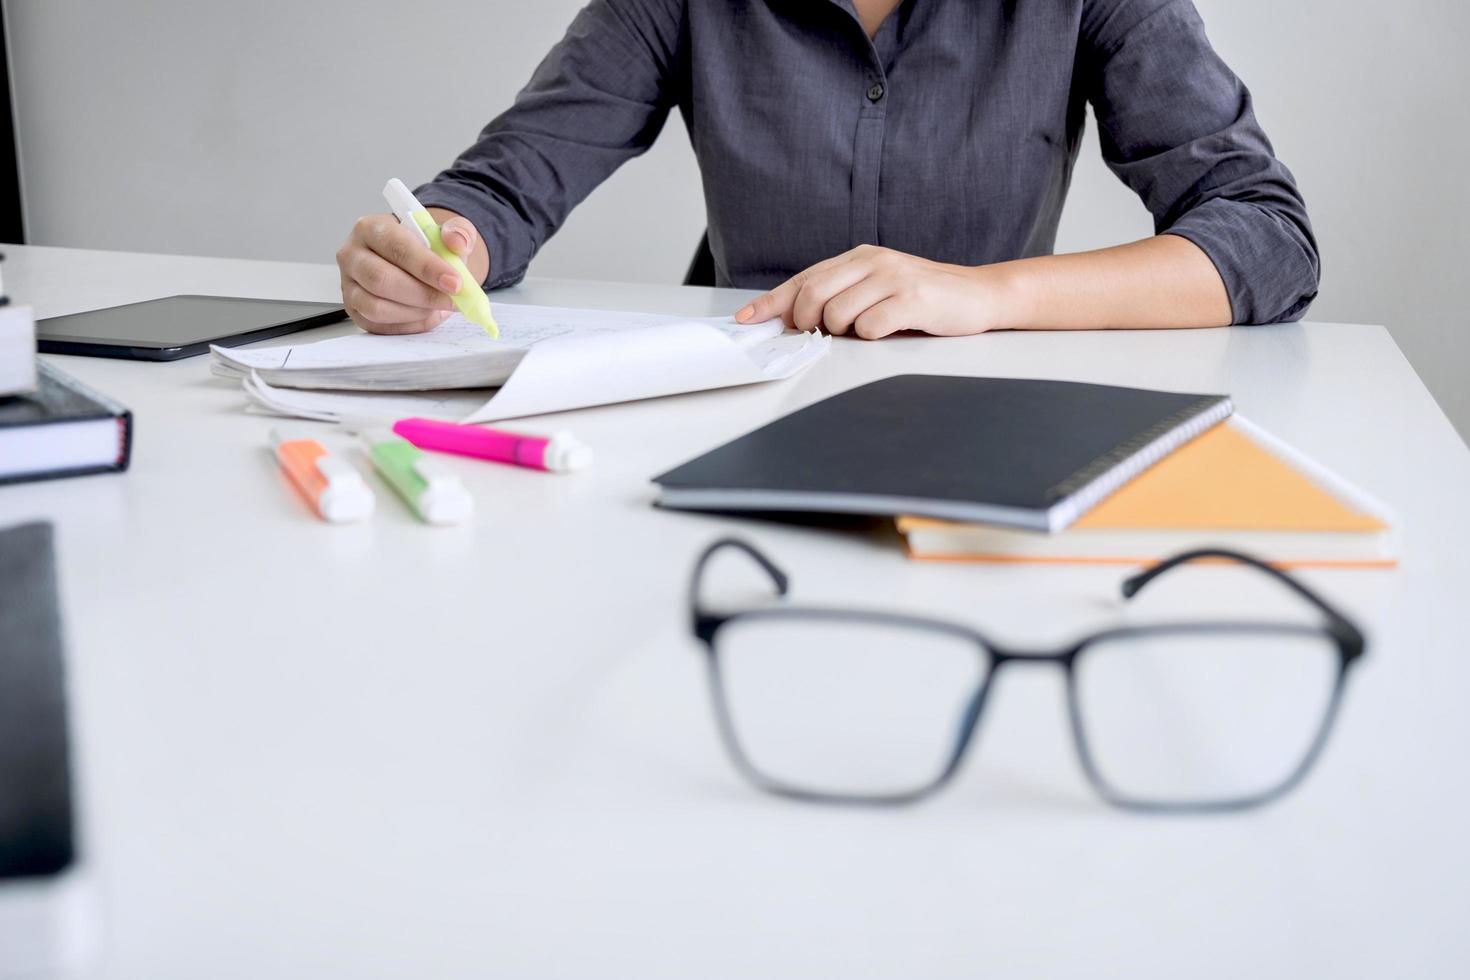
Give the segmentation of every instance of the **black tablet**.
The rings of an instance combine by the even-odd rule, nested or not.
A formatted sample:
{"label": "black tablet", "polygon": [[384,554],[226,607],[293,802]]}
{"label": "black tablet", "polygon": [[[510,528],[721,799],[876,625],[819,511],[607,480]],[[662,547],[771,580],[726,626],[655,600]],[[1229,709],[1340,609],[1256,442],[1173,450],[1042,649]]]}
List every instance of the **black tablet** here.
{"label": "black tablet", "polygon": [[340,304],[194,295],[181,295],[143,302],[39,320],[36,325],[39,352],[148,360],[172,360],[205,353],[210,345],[237,346],[345,319],[346,313]]}

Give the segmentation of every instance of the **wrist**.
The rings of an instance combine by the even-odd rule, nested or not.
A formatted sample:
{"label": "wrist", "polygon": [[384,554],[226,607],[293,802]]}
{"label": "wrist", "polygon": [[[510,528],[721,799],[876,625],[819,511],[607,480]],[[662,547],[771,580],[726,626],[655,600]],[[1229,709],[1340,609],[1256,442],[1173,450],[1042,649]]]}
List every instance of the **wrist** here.
{"label": "wrist", "polygon": [[1030,277],[1026,275],[1024,263],[1005,262],[996,264],[973,267],[972,273],[979,287],[987,330],[1026,329],[1035,322],[1035,303]]}

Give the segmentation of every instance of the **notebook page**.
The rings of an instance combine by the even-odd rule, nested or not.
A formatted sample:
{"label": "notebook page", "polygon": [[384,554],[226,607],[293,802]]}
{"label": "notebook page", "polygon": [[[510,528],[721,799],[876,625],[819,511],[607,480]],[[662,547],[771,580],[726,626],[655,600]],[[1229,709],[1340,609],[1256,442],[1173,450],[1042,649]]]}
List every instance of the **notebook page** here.
{"label": "notebook page", "polygon": [[[748,326],[737,325],[731,317],[691,319],[657,314],[623,313],[503,304],[498,307],[502,339],[493,341],[481,328],[456,314],[431,331],[409,335],[375,335],[361,332],[317,342],[253,350],[213,349],[212,374],[241,380],[253,370],[271,385],[302,388],[373,391],[417,391],[453,388],[482,388],[502,385],[512,376],[529,350],[549,340],[607,338],[611,340],[633,331],[676,324],[712,326],[764,364],[777,352],[756,352],[761,345],[774,342],[784,330],[779,320]],[[662,358],[666,367],[678,368],[677,359]]]}
{"label": "notebook page", "polygon": [[[617,334],[588,334],[553,338],[530,349],[516,371],[484,406],[469,417],[468,421],[490,421],[767,381],[791,376],[824,356],[831,342],[826,335],[785,333],[779,320],[748,329],[730,323],[684,320]],[[738,331],[739,342],[731,342],[732,331]]]}
{"label": "notebook page", "polygon": [[450,421],[460,421],[482,406],[494,391],[483,389],[462,389],[417,393],[313,390],[274,387],[252,374],[244,383],[243,388],[248,401],[247,411],[251,413],[300,418],[326,422],[339,422],[345,419],[376,421],[386,425],[397,419],[412,417],[434,418]]}
{"label": "notebook page", "polygon": [[[574,334],[592,334],[685,321],[691,318],[664,315],[498,304],[494,308],[501,333],[500,340],[491,339],[483,329],[456,313],[432,331],[408,335],[377,335],[361,332],[317,342],[248,350],[212,347],[216,360],[235,368],[241,376],[251,370],[313,370],[414,363],[526,349],[549,338]],[[710,318],[700,321],[717,325],[733,334],[745,331],[728,318]]]}
{"label": "notebook page", "polygon": [[[579,340],[555,339],[538,349],[542,355],[503,389],[470,389],[407,393],[304,389],[274,386],[254,372],[243,382],[252,412],[334,421],[346,418],[397,418],[413,416],[482,421],[730,385],[784,379],[803,371],[826,353],[831,339],[823,334],[780,333],[780,324],[739,333],[740,344],[729,343],[730,330],[688,329],[719,325],[684,322],[653,328],[635,338],[584,337]],[[644,348],[645,357],[628,357],[631,348]],[[681,365],[677,375],[665,369],[670,362]],[[619,370],[608,370],[612,360],[622,360]]]}
{"label": "notebook page", "polygon": [[360,332],[323,341],[246,351],[215,348],[214,373],[243,380],[254,409],[323,419],[372,412],[374,401],[388,415],[414,408],[426,416],[484,419],[512,417],[790,377],[824,355],[831,340],[824,335],[787,332],[779,319],[746,326],[728,317],[701,318],[498,304],[502,340],[492,340],[477,326],[456,315],[433,330],[414,335],[380,336]]}

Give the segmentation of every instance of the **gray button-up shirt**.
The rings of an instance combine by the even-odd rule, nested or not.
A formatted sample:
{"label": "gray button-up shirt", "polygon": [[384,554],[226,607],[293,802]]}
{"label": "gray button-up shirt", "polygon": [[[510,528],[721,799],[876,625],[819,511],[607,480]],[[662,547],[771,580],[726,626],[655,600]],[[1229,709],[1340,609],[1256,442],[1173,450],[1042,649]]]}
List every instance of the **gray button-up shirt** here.
{"label": "gray button-up shirt", "polygon": [[1145,202],[1159,231],[1186,237],[1207,252],[1224,280],[1238,324],[1299,318],[1317,291],[1318,251],[1300,194],[1254,117],[1248,90],[1212,50],[1190,0],[905,0],[870,41],[848,0],[592,0],[509,108],[451,166],[417,192],[423,202],[460,212],[475,224],[491,251],[490,287],[518,282],[535,253],[578,203],[616,168],[651,145],[673,107],[684,117],[701,170],[718,284],[767,289],[815,262],[865,243],[970,266],[1050,253],[1085,123],[1085,106],[1092,104],[1107,165]]}

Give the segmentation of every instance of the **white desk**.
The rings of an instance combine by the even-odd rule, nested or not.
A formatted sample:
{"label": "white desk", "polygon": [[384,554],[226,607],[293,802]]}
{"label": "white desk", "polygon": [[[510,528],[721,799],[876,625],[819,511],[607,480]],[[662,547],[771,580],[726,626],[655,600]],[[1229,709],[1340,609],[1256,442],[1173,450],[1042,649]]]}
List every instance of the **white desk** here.
{"label": "white desk", "polygon": [[[1232,330],[836,340],[830,358],[794,381],[571,413],[557,418],[598,450],[595,470],[569,478],[453,460],[483,505],[471,528],[426,529],[380,490],[380,515],[366,527],[321,525],[283,485],[263,445],[269,421],[242,413],[240,392],[209,377],[205,358],[164,365],[63,357],[63,366],[134,409],[138,441],[129,474],[0,488],[0,524],[49,517],[59,529],[87,846],[104,908],[104,978],[545,977],[1454,977],[1470,964],[1470,765],[1469,454],[1382,327],[1311,324]],[[699,652],[687,633],[682,596],[693,554],[715,535],[736,530],[763,545],[793,574],[796,596],[946,614],[1018,642],[1045,643],[1119,618],[1118,570],[960,567],[911,564],[889,538],[655,511],[648,477],[769,419],[861,382],[905,372],[1039,376],[1233,394],[1241,411],[1391,504],[1402,514],[1405,562],[1399,572],[1317,572],[1306,577],[1366,623],[1372,642],[1325,757],[1303,787],[1275,807],[1235,817],[1151,818],[1112,811],[1091,796],[1068,743],[1059,674],[1022,669],[999,683],[968,766],[946,793],[912,809],[871,811],[804,806],[759,795],[738,780],[716,740]],[[185,291],[332,300],[338,278],[326,267],[6,247],[5,282],[45,316]],[[706,314],[733,310],[741,293],[541,280],[501,295],[509,301]],[[1177,610],[1208,600],[1189,591],[1163,596]],[[1241,596],[1209,597],[1238,611]]]}

